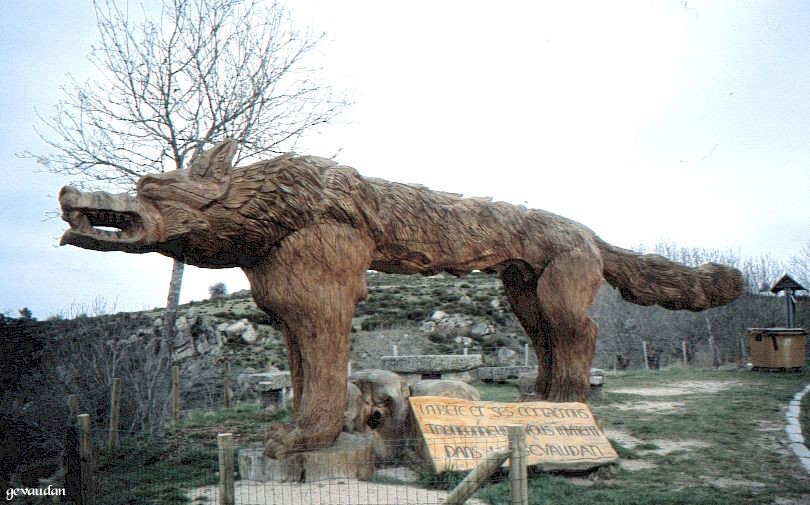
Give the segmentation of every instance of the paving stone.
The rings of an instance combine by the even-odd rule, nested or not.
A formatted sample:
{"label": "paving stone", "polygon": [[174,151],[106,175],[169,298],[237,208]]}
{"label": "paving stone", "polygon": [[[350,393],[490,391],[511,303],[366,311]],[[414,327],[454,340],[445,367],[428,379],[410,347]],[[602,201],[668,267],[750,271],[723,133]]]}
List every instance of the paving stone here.
{"label": "paving stone", "polygon": [[796,443],[791,443],[790,445],[792,450],[801,458],[810,458],[810,451],[804,444]]}

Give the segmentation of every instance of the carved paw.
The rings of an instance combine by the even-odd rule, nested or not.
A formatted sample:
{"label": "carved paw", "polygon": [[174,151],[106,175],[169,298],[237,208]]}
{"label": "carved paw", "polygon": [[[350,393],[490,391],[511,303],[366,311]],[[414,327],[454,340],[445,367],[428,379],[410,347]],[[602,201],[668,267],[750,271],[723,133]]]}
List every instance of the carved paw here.
{"label": "carved paw", "polygon": [[295,452],[302,449],[301,444],[302,438],[298,429],[293,424],[274,423],[265,428],[264,439],[264,452],[265,456],[276,459],[282,458],[290,452]]}

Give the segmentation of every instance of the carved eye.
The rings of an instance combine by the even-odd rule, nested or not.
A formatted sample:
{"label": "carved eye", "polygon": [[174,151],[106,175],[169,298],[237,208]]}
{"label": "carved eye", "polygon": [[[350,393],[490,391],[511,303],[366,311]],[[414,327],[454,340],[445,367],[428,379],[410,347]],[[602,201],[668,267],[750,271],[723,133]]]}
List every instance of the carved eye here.
{"label": "carved eye", "polygon": [[160,185],[156,179],[149,176],[145,176],[139,180],[136,186],[138,193],[148,193],[153,192],[158,189]]}

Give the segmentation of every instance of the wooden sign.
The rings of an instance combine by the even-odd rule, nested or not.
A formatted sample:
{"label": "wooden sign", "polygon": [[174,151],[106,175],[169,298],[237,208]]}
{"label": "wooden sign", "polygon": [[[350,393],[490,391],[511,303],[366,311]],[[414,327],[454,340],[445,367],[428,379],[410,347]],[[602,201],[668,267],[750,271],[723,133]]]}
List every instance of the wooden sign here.
{"label": "wooden sign", "polygon": [[586,469],[616,461],[619,457],[597,425],[587,404],[541,402],[507,403],[472,401],[453,398],[424,396],[409,398],[414,415],[436,472],[451,470],[469,470],[475,467],[485,455],[495,449],[508,446],[506,424],[523,424],[526,428],[528,465],[538,465],[545,470],[570,469]]}

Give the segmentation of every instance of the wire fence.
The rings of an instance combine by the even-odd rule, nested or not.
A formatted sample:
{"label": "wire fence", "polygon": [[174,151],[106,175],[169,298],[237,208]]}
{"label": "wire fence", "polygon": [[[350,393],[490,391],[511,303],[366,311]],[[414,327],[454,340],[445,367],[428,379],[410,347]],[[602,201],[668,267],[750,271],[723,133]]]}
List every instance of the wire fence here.
{"label": "wire fence", "polygon": [[[523,448],[523,470],[510,478],[509,441],[455,436],[451,438],[430,440],[402,439],[393,442],[403,450],[397,463],[380,464],[375,456],[371,436],[360,437],[360,441],[341,443],[339,449],[311,449],[307,452],[293,452],[278,460],[261,457],[262,448],[256,444],[238,445],[229,453],[230,467],[225,464],[221,445],[216,450],[209,441],[189,441],[184,446],[164,445],[131,439],[114,448],[100,446],[92,451],[92,484],[95,504],[139,504],[198,503],[245,505],[350,504],[411,504],[436,505],[448,503],[484,504],[490,501],[487,497],[508,495],[516,480],[527,479],[525,467],[525,444]],[[106,430],[93,430],[93,439],[100,442],[106,438]],[[479,489],[483,497],[460,501],[457,496],[471,495]],[[466,477],[463,488],[453,500],[452,492],[460,487]]]}

